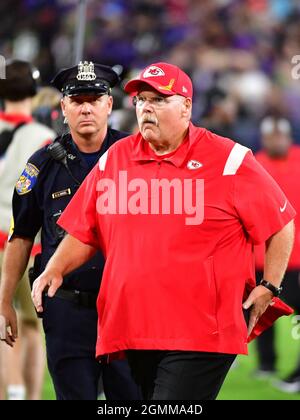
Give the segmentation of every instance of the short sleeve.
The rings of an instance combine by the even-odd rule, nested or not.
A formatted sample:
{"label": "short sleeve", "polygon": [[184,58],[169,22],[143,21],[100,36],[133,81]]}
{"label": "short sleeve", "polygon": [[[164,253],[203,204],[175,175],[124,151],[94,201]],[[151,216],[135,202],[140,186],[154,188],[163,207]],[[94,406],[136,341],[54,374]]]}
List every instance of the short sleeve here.
{"label": "short sleeve", "polygon": [[58,224],[71,235],[73,236],[82,242],[99,249],[100,247],[97,231],[96,193],[97,183],[100,177],[99,165],[97,163],[93,169],[86,178],[58,220]]}
{"label": "short sleeve", "polygon": [[264,242],[271,236],[280,230],[295,217],[296,213],[294,209],[276,182],[258,162],[254,157],[251,152],[248,152],[234,178],[234,205],[240,219],[245,229],[248,233],[254,244],[258,244]]}

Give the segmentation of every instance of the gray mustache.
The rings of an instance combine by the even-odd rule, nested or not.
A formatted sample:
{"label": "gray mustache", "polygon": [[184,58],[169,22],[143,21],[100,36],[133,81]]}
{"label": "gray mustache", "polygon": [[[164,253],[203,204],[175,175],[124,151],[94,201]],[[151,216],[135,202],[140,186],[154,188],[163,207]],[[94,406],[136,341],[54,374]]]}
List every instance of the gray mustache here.
{"label": "gray mustache", "polygon": [[153,118],[149,118],[148,116],[142,119],[142,124],[148,123],[152,123],[156,125],[157,125],[157,120]]}

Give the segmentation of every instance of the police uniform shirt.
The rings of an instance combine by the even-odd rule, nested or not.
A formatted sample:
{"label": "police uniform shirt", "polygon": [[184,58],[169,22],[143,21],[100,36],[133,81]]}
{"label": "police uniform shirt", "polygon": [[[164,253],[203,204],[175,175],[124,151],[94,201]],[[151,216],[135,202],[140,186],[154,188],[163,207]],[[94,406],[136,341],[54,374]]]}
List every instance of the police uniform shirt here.
{"label": "police uniform shirt", "polygon": [[[17,236],[33,239],[42,226],[41,239],[42,250],[40,271],[42,271],[64,236],[64,232],[56,223],[58,218],[67,205],[79,186],[91,169],[88,161],[77,148],[70,135],[66,135],[56,140],[63,145],[67,153],[67,163],[72,177],[62,163],[53,159],[45,147],[39,150],[30,157],[23,171],[16,184],[13,196],[13,220],[10,238]],[[99,251],[91,260],[64,279],[64,288],[91,291],[98,291],[104,263],[103,255]],[[119,139],[126,136],[126,134],[109,128],[97,157],[91,156],[96,160],[114,143]]]}

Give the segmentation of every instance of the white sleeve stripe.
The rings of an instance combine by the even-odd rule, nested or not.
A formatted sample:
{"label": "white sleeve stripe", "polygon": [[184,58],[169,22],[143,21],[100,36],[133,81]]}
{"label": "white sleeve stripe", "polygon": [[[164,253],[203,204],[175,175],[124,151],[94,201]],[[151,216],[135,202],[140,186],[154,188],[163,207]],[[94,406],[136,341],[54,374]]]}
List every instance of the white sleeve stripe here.
{"label": "white sleeve stripe", "polygon": [[102,171],[106,170],[105,169],[106,164],[108,155],[108,150],[100,157],[99,162],[99,169]]}
{"label": "white sleeve stripe", "polygon": [[223,175],[235,175],[243,161],[244,158],[246,154],[250,149],[237,143],[236,143],[232,149],[228,157],[223,171]]}

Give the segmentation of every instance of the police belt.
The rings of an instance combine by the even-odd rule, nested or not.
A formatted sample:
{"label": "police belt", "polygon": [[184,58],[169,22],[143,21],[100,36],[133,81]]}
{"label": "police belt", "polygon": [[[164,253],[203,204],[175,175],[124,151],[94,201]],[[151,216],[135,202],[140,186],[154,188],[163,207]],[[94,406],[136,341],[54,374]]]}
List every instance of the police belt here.
{"label": "police belt", "polygon": [[61,289],[61,288],[56,291],[55,296],[56,297],[70,301],[75,303],[83,307],[96,309],[97,293],[80,291],[78,290],[71,290]]}

